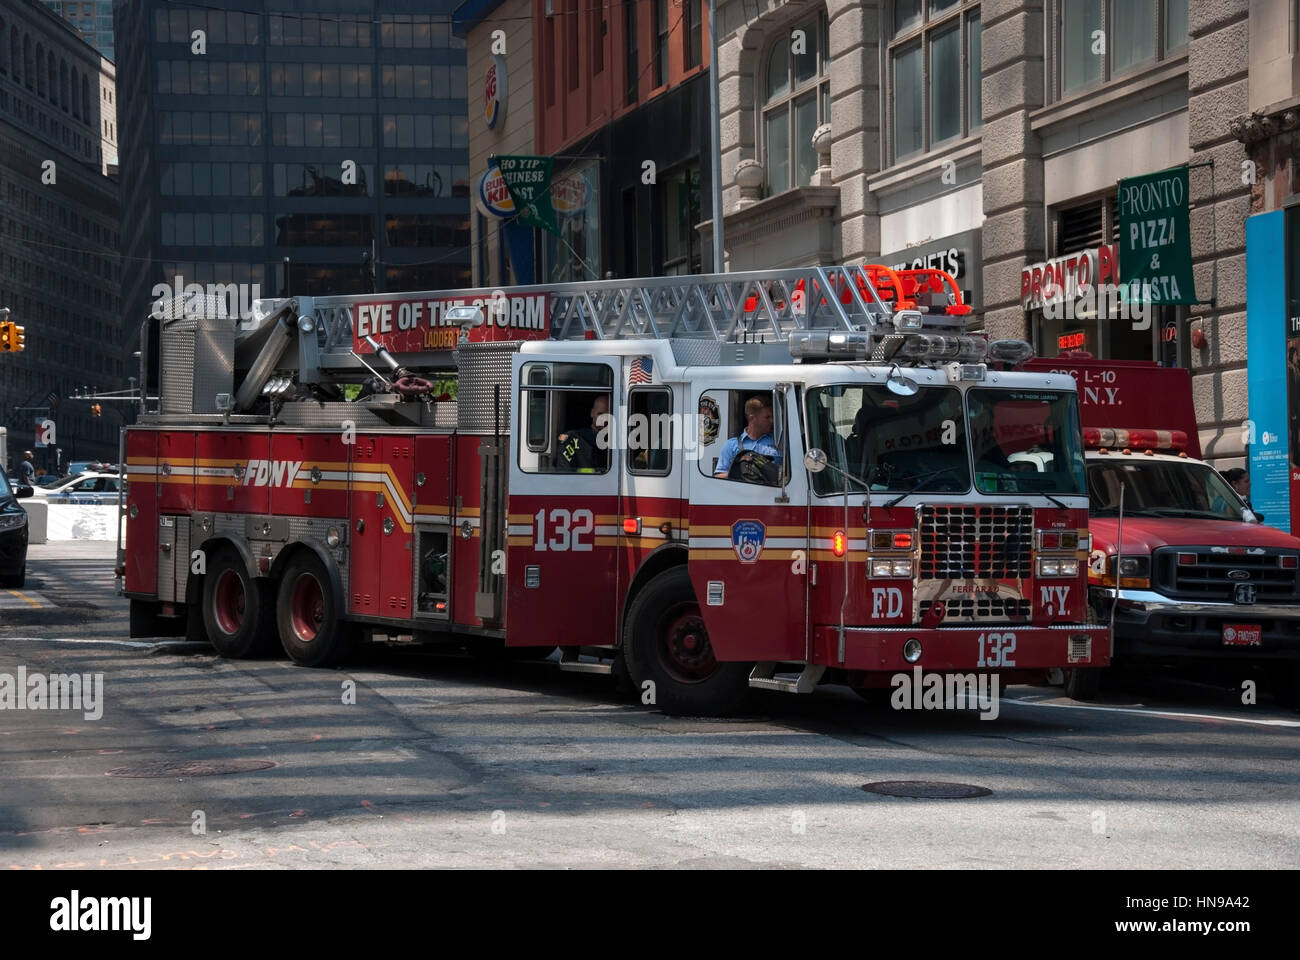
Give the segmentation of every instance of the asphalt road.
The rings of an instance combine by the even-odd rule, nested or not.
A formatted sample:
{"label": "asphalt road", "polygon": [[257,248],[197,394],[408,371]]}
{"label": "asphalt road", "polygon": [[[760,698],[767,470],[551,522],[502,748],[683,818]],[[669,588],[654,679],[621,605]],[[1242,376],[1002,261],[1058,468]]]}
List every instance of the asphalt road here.
{"label": "asphalt road", "polygon": [[[810,697],[761,693],[750,716],[720,721],[672,719],[616,693],[608,677],[560,673],[551,662],[487,666],[450,654],[376,649],[345,670],[305,670],[282,660],[225,661],[204,645],[127,641],[126,604],[113,593],[111,543],[33,546],[25,591],[0,591],[0,672],[103,674],[103,717],[87,720],[84,711],[0,710],[0,869],[77,867],[266,868],[303,866],[582,867],[785,867],[1296,868],[1300,861],[1300,714],[1279,708],[1267,697],[1245,706],[1238,691],[1176,680],[1104,694],[1092,705],[1074,704],[1051,687],[1012,687],[993,721],[965,711],[905,712],[866,705],[846,689],[826,686]],[[864,791],[864,784],[892,781],[959,783],[991,792],[968,799],[905,799]]]}

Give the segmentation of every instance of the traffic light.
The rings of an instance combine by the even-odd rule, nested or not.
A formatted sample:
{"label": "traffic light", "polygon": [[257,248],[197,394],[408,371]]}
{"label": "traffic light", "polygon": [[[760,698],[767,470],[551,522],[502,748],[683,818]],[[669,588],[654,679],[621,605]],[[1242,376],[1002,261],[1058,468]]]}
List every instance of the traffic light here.
{"label": "traffic light", "polygon": [[0,325],[0,352],[21,351],[25,349],[25,339],[24,328],[10,321],[2,321]]}
{"label": "traffic light", "polygon": [[102,409],[100,404],[96,403],[91,405],[90,410],[93,418],[100,418],[102,415]]}

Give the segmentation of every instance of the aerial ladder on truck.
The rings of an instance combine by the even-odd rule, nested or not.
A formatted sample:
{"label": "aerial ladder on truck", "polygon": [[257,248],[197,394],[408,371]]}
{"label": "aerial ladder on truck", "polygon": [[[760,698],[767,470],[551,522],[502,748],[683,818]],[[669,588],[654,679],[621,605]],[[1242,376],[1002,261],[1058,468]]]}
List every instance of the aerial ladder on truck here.
{"label": "aerial ladder on truck", "polygon": [[[392,643],[451,638],[468,646],[549,653],[560,647],[562,669],[626,673],[671,712],[725,713],[751,688],[804,692],[832,679],[865,691],[912,667],[995,671],[1010,680],[1107,660],[1105,630],[1085,621],[1086,499],[1069,478],[1018,485],[995,470],[972,478],[970,454],[980,441],[964,400],[978,398],[985,434],[1010,422],[1022,436],[1069,447],[1070,378],[989,370],[1028,358],[1028,345],[968,332],[969,310],[951,278],[940,272],[833,266],[716,275],[617,280],[480,290],[283,298],[258,302],[242,322],[214,303],[159,303],[160,402],[124,435],[126,538],[118,553],[135,635],[184,631],[237,658],[275,644],[304,666],[339,663],[360,639]],[[751,411],[770,411],[771,440],[752,436]],[[582,467],[565,457],[575,438],[593,447]],[[717,470],[734,441],[739,469]],[[1065,532],[1039,548],[1042,525]],[[441,384],[455,376],[456,400]]]}

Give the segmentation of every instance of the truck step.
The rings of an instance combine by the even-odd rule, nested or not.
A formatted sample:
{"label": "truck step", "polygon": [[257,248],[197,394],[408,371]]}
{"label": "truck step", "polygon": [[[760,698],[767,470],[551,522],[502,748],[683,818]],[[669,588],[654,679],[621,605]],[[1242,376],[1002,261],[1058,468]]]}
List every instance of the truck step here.
{"label": "truck step", "polygon": [[579,650],[572,648],[561,648],[561,656],[559,664],[561,671],[608,675],[612,675],[613,665],[612,661],[603,661],[591,656],[586,660],[581,660]]}
{"label": "truck step", "polygon": [[776,676],[778,664],[774,662],[760,662],[752,669],[748,683],[749,687],[798,694],[812,693],[826,670],[826,666],[808,664],[804,666],[798,677]]}

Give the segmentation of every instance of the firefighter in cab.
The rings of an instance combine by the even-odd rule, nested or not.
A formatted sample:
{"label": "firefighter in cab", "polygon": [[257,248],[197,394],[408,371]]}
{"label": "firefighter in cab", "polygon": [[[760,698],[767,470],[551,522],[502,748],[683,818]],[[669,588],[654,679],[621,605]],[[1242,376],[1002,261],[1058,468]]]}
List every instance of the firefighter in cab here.
{"label": "firefighter in cab", "polygon": [[598,440],[598,433],[605,427],[609,414],[609,395],[599,393],[593,401],[590,411],[590,426],[569,430],[559,434],[556,455],[556,467],[578,473],[603,473],[607,468],[607,451]]}

